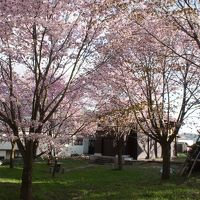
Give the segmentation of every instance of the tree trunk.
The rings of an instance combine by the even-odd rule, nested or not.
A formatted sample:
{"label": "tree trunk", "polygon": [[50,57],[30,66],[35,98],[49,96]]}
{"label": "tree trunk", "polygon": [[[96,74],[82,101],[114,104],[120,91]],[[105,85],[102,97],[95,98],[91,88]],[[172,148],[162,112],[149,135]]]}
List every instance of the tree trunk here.
{"label": "tree trunk", "polygon": [[162,171],[162,175],[161,177],[163,180],[171,178],[170,177],[170,157],[171,151],[170,144],[166,142],[163,142],[163,144],[161,144],[162,148],[163,162]]}
{"label": "tree trunk", "polygon": [[174,155],[172,156],[177,157],[177,137],[175,137],[174,144],[174,152],[173,150],[174,154]]}
{"label": "tree trunk", "polygon": [[27,146],[26,150],[26,154],[23,158],[24,163],[22,175],[22,180],[20,192],[20,200],[32,200],[32,178],[33,160],[33,143],[30,141],[28,145],[25,146]]}
{"label": "tree trunk", "polygon": [[149,159],[150,157],[150,139],[148,135],[147,138],[147,155],[145,159]]}
{"label": "tree trunk", "polygon": [[57,170],[57,158],[55,158],[53,169],[52,173],[52,177],[55,177],[55,174]]}
{"label": "tree trunk", "polygon": [[50,150],[48,154],[47,165],[50,165],[54,163],[52,163],[53,159],[52,152]]}
{"label": "tree trunk", "polygon": [[9,166],[10,168],[14,168],[14,162],[13,161],[14,157],[14,153],[15,149],[14,151],[15,144],[16,143],[11,141],[11,146],[10,159]]}
{"label": "tree trunk", "polygon": [[154,144],[154,148],[155,158],[158,158],[158,154],[157,145],[157,141],[155,141]]}
{"label": "tree trunk", "polygon": [[116,169],[121,170],[122,170],[123,166],[122,156],[123,150],[123,141],[119,141],[118,144],[117,152],[118,156],[118,168]]}

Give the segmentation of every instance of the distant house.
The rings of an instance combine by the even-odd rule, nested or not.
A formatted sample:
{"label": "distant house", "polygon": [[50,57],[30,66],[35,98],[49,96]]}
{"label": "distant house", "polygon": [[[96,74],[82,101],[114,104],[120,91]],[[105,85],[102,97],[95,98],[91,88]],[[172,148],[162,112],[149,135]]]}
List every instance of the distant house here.
{"label": "distant house", "polygon": [[180,133],[178,136],[178,142],[186,143],[188,146],[189,144],[189,146],[194,144],[194,142],[195,144],[198,137],[198,134],[186,133]]}
{"label": "distant house", "polygon": [[[162,150],[160,144],[146,135],[139,132],[138,124],[134,123],[134,114],[130,111],[135,108],[131,107],[127,109],[118,109],[103,113],[98,115],[98,125],[96,133],[94,149],[94,156],[109,156],[116,157],[117,153],[117,147],[116,142],[119,140],[118,135],[123,134],[124,138],[123,154],[124,158],[137,160],[138,159],[151,159],[158,158],[162,157]],[[174,120],[168,121],[170,120],[164,120],[165,124],[169,123],[169,135],[174,127]],[[176,155],[176,150],[175,146],[176,140],[171,143],[171,156]],[[140,119],[142,124],[143,120],[144,119]],[[126,130],[128,132],[123,132]],[[119,134],[116,133],[119,132]]]}
{"label": "distant house", "polygon": [[[128,157],[134,159],[134,160],[141,159],[151,159],[158,158],[162,156],[161,145],[156,142],[147,136],[142,134],[140,134],[135,131],[131,131],[130,134],[127,135],[125,139],[123,153],[124,157]],[[97,156],[116,156],[117,152],[116,153],[117,149],[115,147],[115,138],[111,135],[106,135],[102,132],[103,133],[98,133],[95,140],[94,147],[94,155]],[[171,155],[173,156],[174,147],[174,143],[172,143],[171,148]]]}
{"label": "distant house", "polygon": [[[59,155],[63,157],[67,157],[75,155],[90,154],[94,154],[94,139],[79,137],[74,136],[72,141],[70,143],[66,144],[65,145]],[[10,142],[0,142],[0,160],[7,159],[11,158],[10,157],[11,150],[11,146]],[[21,155],[18,149],[17,145],[15,145],[14,157],[16,158],[21,157]]]}
{"label": "distant house", "polygon": [[[85,154],[85,155],[104,156],[116,156],[115,139],[112,135],[105,135],[103,132],[101,133],[97,131],[97,134],[93,137],[74,136],[72,140],[67,144],[64,147],[59,155],[63,157],[67,157],[76,155],[80,155]],[[149,158],[152,159],[157,157],[161,157],[161,148],[159,144],[148,137],[144,135],[139,134],[135,131],[131,131],[130,133],[125,139],[123,154],[125,157],[129,157],[135,160],[140,159],[145,159]],[[173,154],[173,149],[172,152]]]}
{"label": "distant house", "polygon": [[194,142],[195,144],[198,137],[198,135],[197,134],[187,133],[182,133],[178,135],[177,145],[177,149],[178,153],[186,153],[188,151],[189,147],[190,146],[194,144]]}
{"label": "distant house", "polygon": [[[11,143],[9,142],[0,142],[0,160],[7,159],[11,158],[10,157],[11,149]],[[17,145],[15,145],[14,149],[15,149],[14,153],[14,157],[17,158],[17,157],[21,157],[21,155],[17,147]]]}
{"label": "distant house", "polygon": [[94,138],[79,136],[81,135],[77,136],[75,135],[69,143],[65,144],[62,150],[59,154],[59,155],[63,157],[67,157],[79,155],[88,154],[94,154]]}
{"label": "distant house", "polygon": [[[116,156],[115,140],[112,135],[106,135],[97,131],[96,136],[90,137],[77,136],[73,136],[73,139],[69,143],[65,144],[62,150],[59,155],[63,157],[69,157],[75,155],[82,155],[82,154],[98,156]],[[145,135],[137,133],[137,132],[133,130],[126,136],[125,140],[123,152],[124,157],[128,157],[135,160],[140,159],[151,159],[158,158],[162,156],[161,147],[158,143],[153,140]],[[9,159],[11,150],[11,144],[8,142],[0,142],[0,159]],[[21,157],[21,155],[16,144],[15,149],[15,157]],[[171,148],[171,154],[173,157],[174,149],[174,143],[172,143]]]}

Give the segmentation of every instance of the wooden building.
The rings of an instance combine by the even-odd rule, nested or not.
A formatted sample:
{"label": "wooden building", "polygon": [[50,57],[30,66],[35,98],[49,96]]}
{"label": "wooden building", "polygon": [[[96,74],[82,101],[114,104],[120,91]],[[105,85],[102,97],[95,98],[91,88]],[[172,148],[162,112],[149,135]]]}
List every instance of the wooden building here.
{"label": "wooden building", "polygon": [[[162,153],[160,144],[159,144],[147,136],[142,134],[137,133],[136,131],[132,130],[124,139],[123,156],[127,158],[132,158],[133,160],[142,159],[153,159],[162,157]],[[114,157],[117,155],[117,151],[115,143],[115,138],[111,135],[105,135],[103,131],[97,131],[96,137],[94,141],[94,155],[97,156],[110,156]],[[172,143],[171,148],[171,154],[173,157],[174,153],[174,143]]]}

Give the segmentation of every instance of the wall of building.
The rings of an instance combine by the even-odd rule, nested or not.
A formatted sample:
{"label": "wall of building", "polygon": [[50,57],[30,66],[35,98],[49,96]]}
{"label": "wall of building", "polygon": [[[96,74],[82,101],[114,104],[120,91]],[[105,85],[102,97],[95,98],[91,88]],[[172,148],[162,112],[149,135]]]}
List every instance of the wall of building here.
{"label": "wall of building", "polygon": [[70,146],[69,144],[68,149],[70,152],[70,154],[74,155],[72,154],[78,154],[79,155],[83,154],[83,149],[84,149],[83,145],[74,145]]}
{"label": "wall of building", "polygon": [[82,142],[83,143],[78,144],[74,142],[69,143],[71,144],[66,144],[61,153],[59,154],[63,157],[68,157],[72,155],[78,155],[87,154],[88,152],[89,139],[85,138],[84,138]]}
{"label": "wall of building", "polygon": [[[0,142],[0,150],[3,150],[1,149],[6,150],[10,150],[11,148],[11,143],[9,142]],[[15,145],[15,149],[18,149],[17,146],[18,145]]]}
{"label": "wall of building", "polygon": [[[11,144],[10,142],[1,142],[0,145],[0,158],[9,159],[10,158]],[[18,150],[17,145],[15,145],[14,149],[15,151]]]}
{"label": "wall of building", "polygon": [[7,158],[6,157],[6,150],[0,150],[0,160],[3,159]]}
{"label": "wall of building", "polygon": [[[82,155],[83,154],[87,154],[88,152],[89,139],[87,138],[83,138],[82,142],[80,144],[76,144],[74,139],[70,144],[66,144],[63,150],[60,154],[60,155],[64,157],[68,157],[74,154]],[[11,147],[11,143],[9,142],[1,142],[0,145],[0,158],[3,157],[5,158],[3,159],[9,159]],[[17,145],[15,145],[15,150],[18,150]],[[40,153],[38,148],[38,154]]]}
{"label": "wall of building", "polygon": [[[145,135],[137,134],[135,133],[130,136],[130,141],[125,143],[124,150],[124,156],[129,156],[133,158],[134,159],[150,159],[161,158],[162,154],[162,151],[161,146],[159,143],[155,143],[155,141],[149,138]],[[109,138],[103,137],[98,136],[97,138],[96,136],[95,147],[95,155],[98,156],[102,155],[103,156],[116,156],[116,149],[114,152],[114,148],[112,144],[113,142],[111,141],[110,143],[106,142]],[[174,141],[171,145],[171,155],[173,158],[174,152]],[[114,140],[114,139],[115,138],[111,139]],[[157,151],[154,150],[157,149]],[[157,153],[157,157],[156,155]]]}
{"label": "wall of building", "polygon": [[[142,136],[142,140],[139,136],[138,139],[138,159],[146,159],[148,156],[148,147],[149,149],[149,159],[154,159],[156,158],[155,147],[155,141],[151,139],[146,136]],[[161,146],[158,142],[156,143],[157,149],[157,158],[161,158],[162,156],[162,150]],[[171,145],[171,157],[175,156],[174,155],[174,153],[175,147],[174,149],[175,142],[172,142]],[[148,145],[149,142],[149,147]]]}
{"label": "wall of building", "polygon": [[87,154],[89,150],[89,139],[87,138],[85,139],[83,139],[83,154]]}

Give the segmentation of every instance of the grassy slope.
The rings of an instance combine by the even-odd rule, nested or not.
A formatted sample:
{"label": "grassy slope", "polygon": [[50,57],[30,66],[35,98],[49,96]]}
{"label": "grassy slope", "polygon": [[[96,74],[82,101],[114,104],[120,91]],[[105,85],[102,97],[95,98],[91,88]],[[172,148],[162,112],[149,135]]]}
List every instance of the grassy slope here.
{"label": "grassy slope", "polygon": [[[110,200],[114,199],[125,200],[142,200],[146,199],[151,200],[178,200],[182,199],[187,200],[191,199],[195,200],[200,199],[200,175],[197,175],[189,179],[184,179],[174,175],[171,180],[164,182],[160,180],[160,173],[159,175],[160,166],[156,165],[150,165],[128,166],[122,171],[113,170],[108,166],[98,166],[66,172],[63,174],[56,174],[56,178],[53,179],[48,172],[48,168],[45,163],[36,163],[34,169],[33,184],[34,200],[76,200],[80,199],[89,200],[91,199],[96,200]],[[10,169],[0,166],[0,200],[12,200],[17,199],[20,186],[21,166],[19,165],[14,169]],[[65,168],[73,168],[79,166],[88,165],[83,161],[73,161],[69,160],[65,162]]]}

